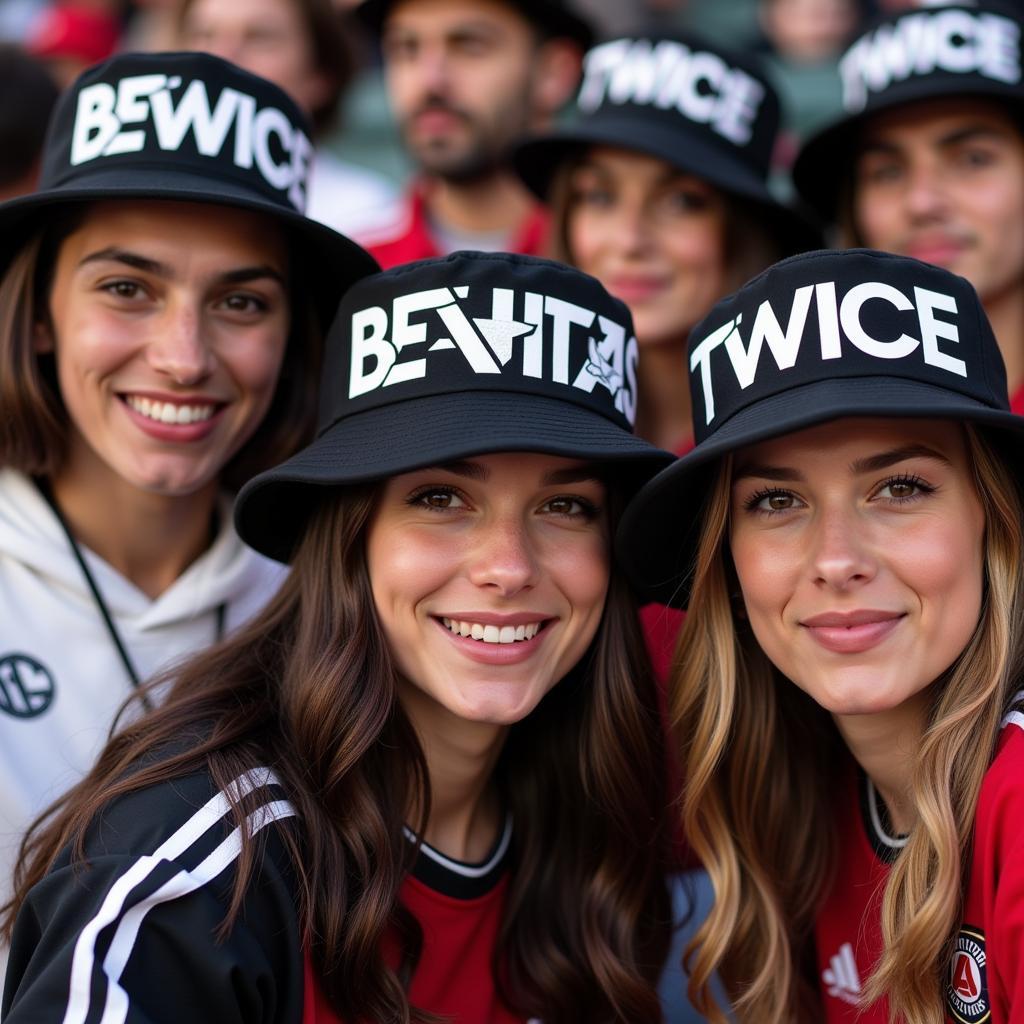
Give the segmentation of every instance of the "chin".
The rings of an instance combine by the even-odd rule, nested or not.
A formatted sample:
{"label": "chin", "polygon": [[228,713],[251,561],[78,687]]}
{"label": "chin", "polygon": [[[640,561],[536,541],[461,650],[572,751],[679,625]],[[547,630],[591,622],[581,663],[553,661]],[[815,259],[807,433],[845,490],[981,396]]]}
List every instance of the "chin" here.
{"label": "chin", "polygon": [[887,712],[899,707],[910,695],[906,689],[906,679],[901,680],[903,685],[898,689],[880,681],[877,673],[867,673],[866,677],[860,678],[856,675],[850,678],[828,678],[805,689],[825,710],[835,715],[869,715]]}

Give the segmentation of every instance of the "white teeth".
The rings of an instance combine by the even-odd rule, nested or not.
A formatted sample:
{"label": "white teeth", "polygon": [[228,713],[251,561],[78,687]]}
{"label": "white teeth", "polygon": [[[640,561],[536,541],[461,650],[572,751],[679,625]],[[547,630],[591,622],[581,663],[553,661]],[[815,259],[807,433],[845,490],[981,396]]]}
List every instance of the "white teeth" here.
{"label": "white teeth", "polygon": [[472,623],[448,618],[442,618],[442,624],[454,634],[491,644],[508,644],[533,639],[541,629],[541,622],[515,626],[499,626],[491,624]]}
{"label": "white teeth", "polygon": [[126,397],[127,403],[136,411],[152,420],[168,424],[189,424],[208,420],[215,412],[215,405],[183,405],[167,402],[152,401],[147,398],[130,395]]}

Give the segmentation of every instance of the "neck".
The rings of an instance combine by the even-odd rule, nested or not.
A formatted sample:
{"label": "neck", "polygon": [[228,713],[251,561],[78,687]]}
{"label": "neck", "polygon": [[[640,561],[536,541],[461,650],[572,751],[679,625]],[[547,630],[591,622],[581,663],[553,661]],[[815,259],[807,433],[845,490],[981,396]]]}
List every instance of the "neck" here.
{"label": "neck", "polygon": [[[425,841],[448,857],[470,863],[478,863],[486,859],[497,839],[502,823],[502,810],[493,782],[494,770],[507,734],[505,727],[460,720],[440,708],[413,686],[405,683],[402,695],[403,706],[415,726],[426,759],[431,793],[430,814],[423,835]],[[417,821],[414,812],[409,820]]]}
{"label": "neck", "polygon": [[911,792],[911,783],[921,738],[924,734],[930,690],[926,689],[890,711],[864,715],[833,715],[835,722],[848,747],[884,801],[893,826],[898,833],[904,834],[910,831],[917,819]]}
{"label": "neck", "polygon": [[197,492],[182,496],[168,496],[146,492],[130,484],[106,466],[82,466],[80,460],[70,459],[68,465],[52,481],[53,494],[73,536],[151,598],[159,596],[209,547],[211,524],[217,497],[216,481]]}
{"label": "neck", "polygon": [[466,232],[492,233],[502,231],[513,232],[528,215],[535,202],[521,184],[505,171],[497,171],[489,175],[469,182],[454,182],[441,179],[432,179],[427,187],[425,201],[430,217],[451,230]]}
{"label": "neck", "polygon": [[997,296],[987,298],[984,306],[1006,366],[1008,390],[1011,398],[1024,386],[1024,283]]}
{"label": "neck", "polygon": [[693,433],[691,401],[686,358],[686,337],[679,343],[641,345],[638,373],[638,388],[639,398],[636,431],[641,437],[664,449],[676,451],[692,443]]}

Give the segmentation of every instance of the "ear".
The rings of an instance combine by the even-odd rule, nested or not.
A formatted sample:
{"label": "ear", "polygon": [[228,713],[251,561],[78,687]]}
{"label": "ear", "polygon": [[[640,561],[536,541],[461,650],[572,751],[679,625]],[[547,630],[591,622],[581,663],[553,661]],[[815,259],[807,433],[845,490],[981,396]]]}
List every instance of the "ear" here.
{"label": "ear", "polygon": [[33,326],[33,345],[34,349],[37,354],[49,354],[55,352],[55,347],[52,329],[48,323],[42,320],[37,320]]}
{"label": "ear", "polygon": [[562,38],[553,38],[542,43],[537,52],[533,81],[534,114],[541,123],[536,127],[541,127],[570,100],[579,82],[582,64],[582,53],[579,46],[570,40]]}

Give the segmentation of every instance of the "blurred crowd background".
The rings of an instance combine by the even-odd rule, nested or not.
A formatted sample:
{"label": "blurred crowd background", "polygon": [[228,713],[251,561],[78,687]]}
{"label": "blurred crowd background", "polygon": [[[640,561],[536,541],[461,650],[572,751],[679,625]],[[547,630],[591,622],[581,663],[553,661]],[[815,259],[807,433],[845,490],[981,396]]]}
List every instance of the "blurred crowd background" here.
{"label": "blurred crowd background", "polygon": [[[389,110],[376,41],[350,12],[356,0],[0,0],[0,200],[32,189],[40,139],[57,89],[69,83],[82,69],[114,53],[129,50],[207,49],[275,80],[311,111],[323,153],[343,161],[347,194],[352,197],[333,226],[360,238],[388,225],[396,215],[397,198],[412,169]],[[803,137],[839,111],[840,90],[835,61],[846,43],[872,15],[928,4],[917,0],[588,0],[577,0],[576,7],[595,24],[598,36],[640,31],[690,31],[734,50],[757,53],[783,99],[785,128],[776,155],[780,186],[785,189],[785,171]],[[303,20],[315,27],[312,36],[302,26]]]}

